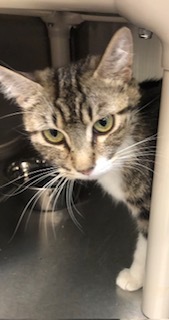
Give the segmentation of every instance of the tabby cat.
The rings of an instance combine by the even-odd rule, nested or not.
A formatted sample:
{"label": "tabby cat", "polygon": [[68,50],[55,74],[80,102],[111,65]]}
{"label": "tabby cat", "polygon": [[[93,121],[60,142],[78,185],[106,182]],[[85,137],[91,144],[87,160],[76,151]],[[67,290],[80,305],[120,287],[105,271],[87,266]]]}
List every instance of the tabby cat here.
{"label": "tabby cat", "polygon": [[115,33],[102,57],[92,56],[56,70],[48,68],[42,71],[36,71],[30,76],[0,66],[0,89],[7,99],[13,99],[23,110],[23,120],[25,128],[33,145],[43,157],[57,169],[60,175],[71,180],[95,180],[116,200],[125,203],[132,215],[136,219],[138,227],[138,239],[132,265],[129,269],[124,269],[119,273],[116,282],[122,289],[132,291],[141,288],[143,284],[150,203],[157,129],[158,113],[161,85],[160,81],[151,81],[138,84],[132,74],[133,52],[133,40],[129,28],[123,27]]}

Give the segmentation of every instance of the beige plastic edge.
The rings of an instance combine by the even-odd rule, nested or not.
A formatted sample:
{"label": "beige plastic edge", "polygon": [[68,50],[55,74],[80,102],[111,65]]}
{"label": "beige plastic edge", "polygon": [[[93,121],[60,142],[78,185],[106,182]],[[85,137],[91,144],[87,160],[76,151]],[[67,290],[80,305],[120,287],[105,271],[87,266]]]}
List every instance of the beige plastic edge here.
{"label": "beige plastic edge", "polygon": [[169,0],[144,0],[140,1],[130,0],[117,0],[117,4],[118,12],[135,24],[143,27],[154,32],[160,38],[162,45],[162,65],[164,69],[163,74],[163,85],[160,114],[157,149],[156,158],[155,171],[153,185],[150,226],[149,229],[148,252],[147,257],[145,281],[143,293],[143,300],[142,309],[145,315],[151,319],[169,319]]}
{"label": "beige plastic edge", "polygon": [[38,10],[42,10],[63,11],[74,11],[95,12],[102,12],[104,13],[115,12],[114,0],[103,0],[105,1],[99,0],[45,0],[6,0],[1,0],[0,3],[0,9],[21,9]]}
{"label": "beige plastic edge", "polygon": [[145,278],[143,300],[143,313],[151,319],[169,319],[169,71],[164,70],[163,79],[163,88],[160,113],[160,120],[158,134],[158,139],[155,170],[153,188],[151,210],[151,215],[149,233],[148,248],[146,272]]}
{"label": "beige plastic edge", "polygon": [[143,311],[146,316],[152,319],[165,319],[169,318],[169,144],[168,140],[169,134],[169,0],[103,0],[48,0],[44,1],[38,0],[24,0],[20,1],[14,0],[0,1],[0,13],[5,9],[9,9],[11,14],[11,9],[18,9],[72,11],[97,12],[108,13],[117,13],[126,18],[134,24],[152,31],[160,38],[162,45],[162,65],[164,69],[164,75],[162,97],[159,127],[159,135],[157,147],[157,154],[154,179],[152,201],[149,235],[147,263],[144,289],[143,294]]}

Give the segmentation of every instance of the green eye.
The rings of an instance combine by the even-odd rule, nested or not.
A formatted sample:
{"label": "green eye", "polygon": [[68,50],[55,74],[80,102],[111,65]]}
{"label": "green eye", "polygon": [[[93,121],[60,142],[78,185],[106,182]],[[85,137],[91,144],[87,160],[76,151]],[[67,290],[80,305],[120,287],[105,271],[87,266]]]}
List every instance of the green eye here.
{"label": "green eye", "polygon": [[51,129],[43,131],[43,135],[47,142],[51,143],[52,144],[59,144],[63,142],[64,138],[64,137],[63,133],[57,130]]}
{"label": "green eye", "polygon": [[103,134],[109,132],[112,128],[114,124],[114,117],[112,115],[108,115],[108,116],[101,119],[97,121],[94,125],[94,127],[93,127],[95,132],[98,133]]}

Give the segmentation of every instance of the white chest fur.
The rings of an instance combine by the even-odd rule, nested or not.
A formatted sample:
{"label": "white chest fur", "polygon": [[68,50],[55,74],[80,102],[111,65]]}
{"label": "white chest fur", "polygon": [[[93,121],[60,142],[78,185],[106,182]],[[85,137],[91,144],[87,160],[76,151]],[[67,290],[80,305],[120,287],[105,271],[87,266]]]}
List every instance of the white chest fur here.
{"label": "white chest fur", "polygon": [[120,170],[112,170],[114,171],[110,171],[98,178],[98,181],[99,183],[107,193],[114,197],[115,199],[120,201],[124,201],[124,193],[122,189],[122,180]]}

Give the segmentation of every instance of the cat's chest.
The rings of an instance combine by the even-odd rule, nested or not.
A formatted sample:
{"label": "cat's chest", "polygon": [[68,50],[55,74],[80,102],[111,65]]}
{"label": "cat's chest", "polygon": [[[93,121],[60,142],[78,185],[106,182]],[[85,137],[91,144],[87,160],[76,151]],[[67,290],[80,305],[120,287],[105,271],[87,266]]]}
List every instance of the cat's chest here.
{"label": "cat's chest", "polygon": [[105,191],[117,200],[121,201],[125,201],[125,195],[122,186],[123,185],[122,180],[122,176],[120,172],[121,171],[110,171],[98,179],[99,184],[100,184]]}

